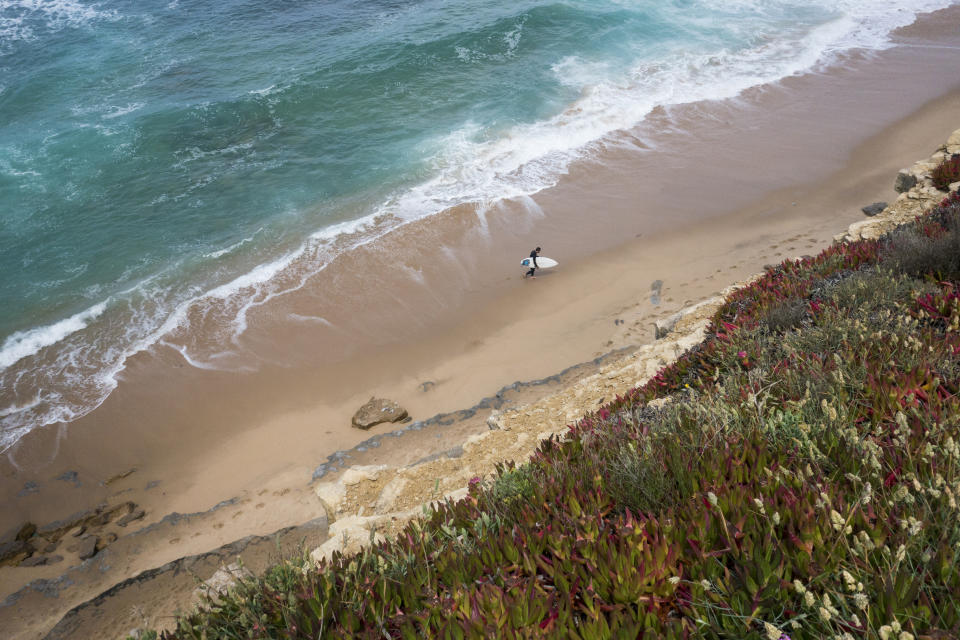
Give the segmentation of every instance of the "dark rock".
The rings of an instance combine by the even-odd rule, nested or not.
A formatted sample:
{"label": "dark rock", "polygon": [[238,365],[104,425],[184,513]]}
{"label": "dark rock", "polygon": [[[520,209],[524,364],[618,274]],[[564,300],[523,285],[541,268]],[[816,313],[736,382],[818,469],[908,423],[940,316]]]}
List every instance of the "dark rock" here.
{"label": "dark rock", "polygon": [[37,531],[37,527],[34,523],[26,522],[21,527],[16,534],[15,539],[25,541],[32,537]]}
{"label": "dark rock", "polygon": [[50,553],[57,549],[58,544],[54,542],[51,542],[44,546],[41,551],[44,553]]}
{"label": "dark rock", "polygon": [[18,566],[23,567],[29,567],[42,566],[48,564],[50,559],[49,556],[41,555],[38,555],[27,558],[20,562]]}
{"label": "dark rock", "polygon": [[877,215],[883,211],[887,206],[887,202],[877,202],[866,206],[861,209],[864,214],[871,217]]}
{"label": "dark rock", "polygon": [[91,535],[82,539],[78,547],[78,553],[79,559],[84,560],[92,557],[97,551],[98,537]]}
{"label": "dark rock", "polygon": [[0,566],[10,566],[19,564],[24,559],[33,554],[34,550],[33,546],[23,540],[16,540],[6,543],[0,544]]}
{"label": "dark rock", "polygon": [[388,422],[395,422],[400,421],[408,416],[407,411],[401,407],[396,402],[384,399],[377,399],[372,397],[369,401],[360,408],[352,418],[352,425],[358,428],[364,429],[368,429],[377,424]]}
{"label": "dark rock", "polygon": [[917,177],[914,175],[905,171],[900,171],[896,178],[894,188],[899,193],[903,193],[908,191],[917,185]]}
{"label": "dark rock", "polygon": [[146,512],[142,509],[136,509],[131,511],[119,519],[116,524],[119,526],[125,527],[128,524],[136,520],[143,518]]}
{"label": "dark rock", "polygon": [[425,381],[418,386],[422,392],[427,392],[435,386],[435,382],[431,381]]}

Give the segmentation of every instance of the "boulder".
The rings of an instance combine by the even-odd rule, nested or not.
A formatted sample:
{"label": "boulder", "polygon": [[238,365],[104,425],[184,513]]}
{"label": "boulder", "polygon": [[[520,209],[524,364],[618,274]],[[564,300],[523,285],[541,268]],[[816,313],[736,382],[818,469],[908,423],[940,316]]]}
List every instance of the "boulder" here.
{"label": "boulder", "polygon": [[85,560],[94,556],[97,551],[98,537],[90,535],[81,540],[77,549],[79,560]]}
{"label": "boulder", "polygon": [[861,209],[864,214],[871,217],[879,214],[888,207],[886,202],[877,202],[866,206]]}
{"label": "boulder", "polygon": [[917,177],[907,170],[901,170],[896,177],[894,188],[899,193],[903,193],[908,191],[917,185]]}
{"label": "boulder", "polygon": [[405,419],[408,415],[407,411],[397,403],[393,401],[385,399],[372,398],[358,410],[352,419],[352,426],[362,429],[368,429],[377,424],[388,422],[397,422]]}

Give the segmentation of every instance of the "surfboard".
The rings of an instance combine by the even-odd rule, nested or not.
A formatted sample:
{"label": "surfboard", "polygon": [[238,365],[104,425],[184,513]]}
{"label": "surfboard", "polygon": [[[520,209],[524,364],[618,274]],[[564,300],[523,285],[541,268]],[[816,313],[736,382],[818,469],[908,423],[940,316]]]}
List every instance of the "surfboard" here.
{"label": "surfboard", "polygon": [[[558,265],[557,261],[547,257],[541,256],[537,256],[537,262],[538,268],[545,269],[554,267]],[[528,257],[521,261],[521,265],[526,268],[532,267],[532,258]]]}

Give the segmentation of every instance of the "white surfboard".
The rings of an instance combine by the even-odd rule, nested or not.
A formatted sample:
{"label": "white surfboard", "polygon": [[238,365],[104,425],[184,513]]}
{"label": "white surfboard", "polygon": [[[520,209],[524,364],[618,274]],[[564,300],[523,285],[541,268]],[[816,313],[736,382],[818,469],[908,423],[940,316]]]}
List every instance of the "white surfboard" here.
{"label": "white surfboard", "polygon": [[[542,256],[538,256],[536,260],[539,269],[545,269],[554,267],[558,265],[557,261],[547,257]],[[532,267],[532,258],[528,257],[522,260],[521,265],[526,268]]]}

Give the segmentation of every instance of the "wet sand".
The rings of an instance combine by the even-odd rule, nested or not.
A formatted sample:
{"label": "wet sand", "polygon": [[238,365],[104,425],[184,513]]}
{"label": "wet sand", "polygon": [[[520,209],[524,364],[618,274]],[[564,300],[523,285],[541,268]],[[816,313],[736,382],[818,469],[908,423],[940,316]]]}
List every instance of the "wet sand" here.
{"label": "wet sand", "polygon": [[[815,252],[862,215],[860,207],[879,200],[894,201],[893,180],[898,169],[929,155],[960,122],[960,36],[940,25],[960,23],[956,6],[900,33],[903,47],[868,56],[853,55],[843,67],[792,78],[729,101],[694,104],[653,114],[637,128],[606,139],[595,161],[577,163],[557,186],[529,199],[484,208],[464,207],[407,227],[339,259],[300,291],[253,310],[243,342],[256,371],[222,372],[190,368],[176,350],[161,346],[131,359],[118,388],[100,408],[75,424],[32,432],[0,462],[0,534],[28,520],[42,524],[103,501],[133,500],[147,510],[141,525],[155,523],[171,512],[205,512],[223,500],[238,499],[184,535],[169,536],[163,545],[140,551],[123,569],[132,573],[254,533],[260,535],[316,517],[321,507],[310,502],[308,487],[315,470],[332,453],[399,427],[385,424],[364,433],[350,427],[350,415],[372,395],[396,399],[418,420],[472,405],[513,381],[542,378],[611,350],[652,340],[652,322],[781,260]],[[403,462],[452,446],[463,433],[433,429],[406,433],[378,449],[377,456]],[[0,567],[0,593],[5,596],[35,578],[59,576],[65,565],[31,569]],[[518,262],[536,244],[562,265],[524,282]],[[135,467],[135,473],[108,485],[104,480]]]}

